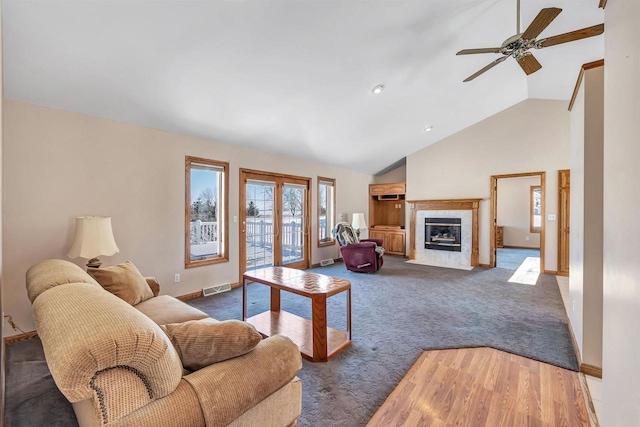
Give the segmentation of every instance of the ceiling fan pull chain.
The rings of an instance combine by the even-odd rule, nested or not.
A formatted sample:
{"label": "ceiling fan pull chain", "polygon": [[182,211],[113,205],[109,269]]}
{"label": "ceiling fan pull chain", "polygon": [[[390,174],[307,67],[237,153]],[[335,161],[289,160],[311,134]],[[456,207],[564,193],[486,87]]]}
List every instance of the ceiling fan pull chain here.
{"label": "ceiling fan pull chain", "polygon": [[520,34],[521,23],[520,20],[520,0],[517,0],[517,15],[516,19],[517,25],[517,29],[516,34]]}

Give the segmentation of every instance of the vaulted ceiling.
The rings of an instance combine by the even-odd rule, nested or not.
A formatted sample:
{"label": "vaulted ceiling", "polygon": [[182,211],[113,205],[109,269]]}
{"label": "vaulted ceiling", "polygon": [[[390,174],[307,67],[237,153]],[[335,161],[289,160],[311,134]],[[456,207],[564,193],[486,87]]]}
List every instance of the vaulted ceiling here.
{"label": "vaulted ceiling", "polygon": [[[603,35],[533,52],[544,68],[527,77],[512,57],[471,82],[462,83],[465,78],[497,58],[499,54],[455,56],[460,49],[497,46],[516,32],[516,0],[335,1],[31,1],[3,0],[4,97],[47,106],[330,164],[372,174],[388,168],[408,155],[528,98],[569,99],[581,64],[603,58]],[[598,24],[605,20],[597,0],[522,0],[522,25],[524,29],[543,7],[561,7],[563,11],[542,34],[542,38]],[[384,84],[385,90],[377,96],[370,92],[376,84]]]}

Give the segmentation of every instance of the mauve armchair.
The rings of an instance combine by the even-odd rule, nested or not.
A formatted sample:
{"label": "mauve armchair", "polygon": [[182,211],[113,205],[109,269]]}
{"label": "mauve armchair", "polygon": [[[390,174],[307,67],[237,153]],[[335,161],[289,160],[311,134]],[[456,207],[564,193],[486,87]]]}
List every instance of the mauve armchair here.
{"label": "mauve armchair", "polygon": [[357,237],[350,224],[346,223],[338,223],[333,231],[334,238],[338,241],[340,247],[340,251],[346,267],[349,271],[360,272],[373,273],[379,270],[383,264],[383,256],[382,239],[363,239],[358,241]]}

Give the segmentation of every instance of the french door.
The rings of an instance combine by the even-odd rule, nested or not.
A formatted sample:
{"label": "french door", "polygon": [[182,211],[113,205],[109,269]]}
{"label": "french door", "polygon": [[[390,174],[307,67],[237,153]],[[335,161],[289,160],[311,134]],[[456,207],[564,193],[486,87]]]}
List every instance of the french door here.
{"label": "french door", "polygon": [[310,264],[310,199],[309,195],[310,179],[306,178],[241,169],[240,178],[240,275],[246,271],[271,266],[285,266],[293,268],[307,268]]}

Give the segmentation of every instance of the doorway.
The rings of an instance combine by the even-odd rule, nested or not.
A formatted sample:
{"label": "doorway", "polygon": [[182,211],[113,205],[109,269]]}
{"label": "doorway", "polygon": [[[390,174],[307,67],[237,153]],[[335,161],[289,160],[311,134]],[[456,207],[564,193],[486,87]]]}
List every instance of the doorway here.
{"label": "doorway", "polygon": [[[491,176],[490,267],[498,267],[499,249],[505,262],[505,268],[521,267],[529,272],[537,270],[539,274],[544,272],[545,236],[545,172],[529,172],[515,174],[495,175]],[[510,209],[515,210],[516,205],[519,212],[525,212],[526,217],[515,220],[509,219]],[[518,191],[519,202],[511,201],[505,205],[504,200],[518,187],[524,188]],[[499,185],[503,183],[516,184],[516,179],[520,180],[521,185]],[[539,250],[539,265],[536,259]],[[503,210],[502,218],[498,210]],[[505,249],[513,249],[507,253]],[[499,194],[503,194],[501,200]],[[501,224],[502,219],[505,223]]]}
{"label": "doorway", "polygon": [[241,169],[240,174],[240,270],[240,277],[247,271],[272,266],[284,266],[303,269],[309,267],[310,261],[310,178]]}

